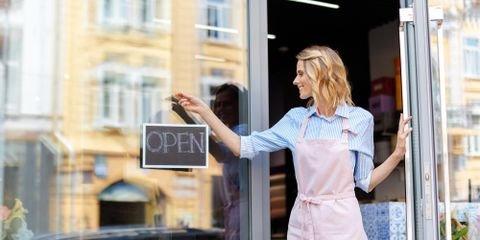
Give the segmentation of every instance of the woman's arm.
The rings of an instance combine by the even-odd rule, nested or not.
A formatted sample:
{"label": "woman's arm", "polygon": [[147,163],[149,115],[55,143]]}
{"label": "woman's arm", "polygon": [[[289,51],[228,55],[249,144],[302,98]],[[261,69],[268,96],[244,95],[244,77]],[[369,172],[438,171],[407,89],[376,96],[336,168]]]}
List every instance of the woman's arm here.
{"label": "woman's arm", "polygon": [[[174,96],[168,98],[168,100],[172,101],[172,109],[185,123],[190,124],[197,124],[200,122],[199,121],[188,114],[187,113],[183,107],[178,103],[178,98],[177,100]],[[224,158],[222,155],[222,153],[220,145],[215,141],[211,135],[209,137],[209,151],[214,157],[219,162],[223,160]]]}
{"label": "woman's arm", "polygon": [[408,125],[408,124],[412,118],[411,116],[404,119],[402,114],[401,114],[399,122],[396,147],[393,153],[379,166],[372,171],[370,184],[368,190],[369,192],[375,188],[379,184],[388,177],[393,170],[404,157],[406,150],[406,139],[409,135],[412,130]]}
{"label": "woman's arm", "polygon": [[217,136],[230,150],[237,158],[240,154],[240,136],[238,135],[225,125],[211,110],[203,101],[196,97],[188,94],[182,93],[178,93],[174,96],[179,100],[178,102],[185,110],[194,112],[199,114],[202,118],[210,127],[214,131]]}

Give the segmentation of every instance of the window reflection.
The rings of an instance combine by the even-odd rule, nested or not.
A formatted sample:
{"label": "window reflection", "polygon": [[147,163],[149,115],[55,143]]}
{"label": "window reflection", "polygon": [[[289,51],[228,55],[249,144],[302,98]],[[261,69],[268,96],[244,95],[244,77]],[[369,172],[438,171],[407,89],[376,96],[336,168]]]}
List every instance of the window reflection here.
{"label": "window reflection", "polygon": [[[480,17],[480,5],[478,1],[457,1],[429,0],[430,7],[439,6],[444,10],[443,33],[443,39],[438,41],[435,26],[430,35],[432,51],[432,61],[438,63],[437,44],[443,44],[444,52],[443,66],[433,65],[433,92],[437,97],[435,104],[435,109],[440,110],[441,103],[447,108],[447,144],[449,165],[445,164],[441,149],[441,137],[442,131],[439,127],[442,119],[436,118],[437,151],[439,156],[437,160],[440,232],[442,238],[446,238],[446,212],[451,213],[452,229],[452,238],[477,239],[480,233],[480,203],[480,173],[477,167],[480,155],[480,114],[479,110],[480,96],[477,86],[480,79],[480,30],[477,25]],[[444,69],[445,86],[441,86],[438,74],[440,67]],[[445,88],[446,95],[443,103],[439,99],[440,88]],[[444,169],[449,174],[448,179],[445,178]],[[445,204],[448,200],[451,202],[449,206]]]}
{"label": "window reflection", "polygon": [[[203,237],[210,239],[240,239],[239,230],[248,235],[248,169],[246,163],[239,160],[226,171],[218,156],[210,154],[210,168],[202,170],[153,170],[139,168],[141,123],[185,123],[172,109],[172,102],[167,99],[175,92],[180,90],[201,96],[208,101],[214,101],[217,87],[227,82],[248,86],[246,58],[246,0],[207,0],[185,1],[161,0],[67,0],[27,1],[11,0],[0,3],[0,57],[1,96],[0,107],[0,156],[3,178],[0,217],[7,219],[13,209],[24,209],[18,231],[2,232],[8,234],[23,234],[25,240],[32,236],[48,239],[64,236],[74,237],[129,236],[150,237],[167,236],[171,238],[197,239]],[[248,98],[237,99],[227,114],[245,120],[247,116],[246,108],[238,108],[248,103]],[[230,179],[228,183],[230,194],[226,194],[225,178]],[[236,230],[235,234],[226,233],[228,228]],[[230,11],[235,5],[239,11]],[[226,212],[227,205],[233,210]]]}

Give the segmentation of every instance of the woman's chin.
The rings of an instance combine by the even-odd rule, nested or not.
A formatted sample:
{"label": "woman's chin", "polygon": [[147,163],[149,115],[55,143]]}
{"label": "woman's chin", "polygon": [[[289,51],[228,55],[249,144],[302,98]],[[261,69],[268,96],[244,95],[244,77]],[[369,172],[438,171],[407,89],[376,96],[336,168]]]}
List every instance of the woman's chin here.
{"label": "woman's chin", "polygon": [[302,94],[299,95],[300,99],[304,100],[309,98],[309,97]]}

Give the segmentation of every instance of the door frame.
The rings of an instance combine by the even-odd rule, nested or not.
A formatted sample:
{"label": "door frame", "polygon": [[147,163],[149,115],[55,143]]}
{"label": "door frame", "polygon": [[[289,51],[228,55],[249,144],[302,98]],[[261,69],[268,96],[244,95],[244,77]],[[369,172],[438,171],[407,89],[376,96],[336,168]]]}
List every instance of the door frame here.
{"label": "door frame", "polygon": [[411,147],[408,151],[410,155],[405,157],[411,159],[406,164],[406,175],[410,176],[406,191],[407,207],[407,239],[439,239],[437,195],[437,174],[436,169],[438,158],[435,150],[434,129],[434,113],[432,93],[432,78],[429,23],[429,13],[428,0],[401,0],[401,8],[412,8],[412,21],[405,25],[405,48],[401,50],[406,58],[404,64],[406,79],[407,96],[404,96],[407,104],[406,108],[413,117],[412,122],[413,129],[409,143]]}
{"label": "door frame", "polygon": [[[248,65],[249,87],[249,106],[248,110],[250,131],[260,131],[269,128],[269,117],[268,64],[268,53],[267,0],[247,0],[248,8],[248,22],[247,26],[248,42]],[[249,208],[249,236],[241,236],[241,239],[254,239],[252,240],[270,239],[270,184],[269,177],[270,173],[268,153],[259,153],[250,163],[250,170],[249,193],[250,199]]]}
{"label": "door frame", "polygon": [[[439,235],[438,222],[436,157],[434,135],[434,117],[432,95],[432,86],[428,4],[428,0],[401,0],[400,4],[401,8],[413,7],[413,25],[407,26],[405,37],[405,65],[408,78],[406,95],[409,113],[414,117],[412,121],[413,130],[409,143],[411,147],[408,152],[411,161],[405,173],[410,176],[410,181],[407,185],[407,239],[438,239]],[[249,105],[249,115],[250,131],[257,131],[269,128],[268,104],[268,53],[267,0],[248,0],[248,22],[247,26],[248,38],[248,46]],[[261,153],[250,162],[249,223],[249,239],[270,239],[270,231],[269,154]]]}

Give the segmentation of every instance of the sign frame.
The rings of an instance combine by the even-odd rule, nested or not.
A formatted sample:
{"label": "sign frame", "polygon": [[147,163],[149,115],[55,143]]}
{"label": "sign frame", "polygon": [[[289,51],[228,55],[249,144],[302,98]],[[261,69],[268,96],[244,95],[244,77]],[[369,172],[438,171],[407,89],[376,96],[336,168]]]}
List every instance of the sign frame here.
{"label": "sign frame", "polygon": [[[142,157],[140,163],[140,167],[143,169],[158,169],[162,170],[175,169],[207,169],[209,165],[209,126],[205,124],[170,124],[148,123],[143,123],[142,126]],[[171,127],[194,128],[205,128],[205,144],[206,144],[204,156],[205,156],[205,165],[199,166],[201,165],[149,165],[145,164],[146,156],[145,158],[146,152],[146,126],[161,127]]]}

